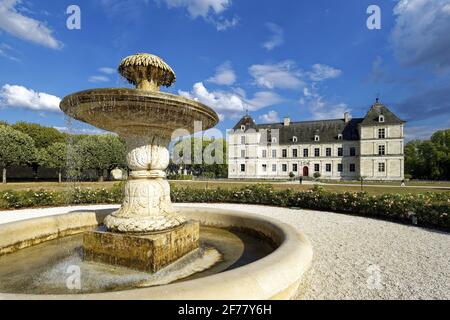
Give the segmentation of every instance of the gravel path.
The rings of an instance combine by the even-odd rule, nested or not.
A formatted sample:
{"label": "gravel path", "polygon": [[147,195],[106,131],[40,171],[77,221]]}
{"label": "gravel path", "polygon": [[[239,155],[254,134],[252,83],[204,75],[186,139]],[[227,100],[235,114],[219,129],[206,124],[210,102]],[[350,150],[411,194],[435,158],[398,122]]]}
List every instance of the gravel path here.
{"label": "gravel path", "polygon": [[[377,220],[331,213],[257,206],[248,206],[224,204],[220,205],[189,204],[182,206],[210,207],[250,212],[272,217],[294,226],[308,236],[314,248],[314,259],[312,267],[306,276],[301,288],[299,298],[306,299],[450,299],[450,234]],[[63,213],[81,209],[96,209],[115,208],[115,206],[92,206],[90,207],[73,207],[53,209],[23,210],[12,212],[0,212],[0,223],[46,215],[46,210],[51,214]]]}

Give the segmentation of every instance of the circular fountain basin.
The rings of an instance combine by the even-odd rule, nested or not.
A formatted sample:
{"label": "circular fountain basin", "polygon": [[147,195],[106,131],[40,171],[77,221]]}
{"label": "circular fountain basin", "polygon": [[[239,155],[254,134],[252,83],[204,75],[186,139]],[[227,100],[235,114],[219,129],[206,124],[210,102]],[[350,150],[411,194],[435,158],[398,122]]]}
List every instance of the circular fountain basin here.
{"label": "circular fountain basin", "polygon": [[[116,89],[93,89],[75,93],[64,98],[59,106],[67,114],[76,119],[95,126],[103,130],[126,134],[135,133],[158,132],[171,136],[175,130],[184,129],[192,133],[209,129],[215,126],[219,120],[217,115],[212,109],[201,103],[183,97],[161,92],[122,88]],[[194,121],[201,122],[201,126],[194,126]]]}
{"label": "circular fountain basin", "polygon": [[[83,264],[78,251],[81,246],[81,234],[85,231],[99,226],[111,210],[92,212],[75,212],[63,215],[40,218],[0,225],[0,268],[0,280],[5,279],[0,285],[0,299],[164,299],[198,300],[219,299],[227,300],[270,299],[289,299],[295,297],[300,282],[312,259],[312,249],[308,240],[295,229],[278,221],[240,212],[209,209],[200,209],[179,207],[181,213],[188,219],[201,221],[201,240],[205,247],[213,247],[223,256],[222,260],[209,269],[167,285],[142,287],[142,283],[149,280],[147,274],[126,269],[114,268],[98,264],[87,266],[86,271],[91,278],[96,278],[89,290],[65,291],[66,276],[61,273],[70,265],[78,265]],[[102,275],[111,282],[101,286]]]}

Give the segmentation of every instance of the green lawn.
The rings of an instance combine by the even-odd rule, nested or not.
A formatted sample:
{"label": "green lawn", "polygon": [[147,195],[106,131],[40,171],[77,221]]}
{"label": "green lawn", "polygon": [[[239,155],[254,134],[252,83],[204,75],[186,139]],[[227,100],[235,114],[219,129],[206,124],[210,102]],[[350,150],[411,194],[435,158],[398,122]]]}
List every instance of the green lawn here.
{"label": "green lawn", "polygon": [[[57,182],[39,182],[35,183],[11,183],[4,185],[0,183],[0,191],[13,190],[37,190],[42,189],[58,191],[67,190],[76,186],[82,188],[110,188],[117,182],[98,182],[68,183],[57,184]],[[409,188],[393,187],[394,184],[386,185],[386,187],[380,186],[376,187],[371,184],[365,184],[363,191],[373,194],[398,193],[413,193],[413,194],[429,192],[450,192],[450,191],[441,187],[450,186],[450,183],[437,184],[429,185],[437,188],[436,189],[418,188]],[[201,189],[208,188],[238,188],[246,185],[262,183],[253,181],[170,181],[171,185],[179,187],[189,187]],[[273,183],[269,182],[262,182],[266,184],[272,184],[275,190],[291,189],[297,191],[304,191],[312,189],[312,185],[289,184],[278,182]],[[324,189],[331,192],[358,192],[362,190],[358,183],[348,183],[355,186],[342,186],[338,185],[323,185]]]}

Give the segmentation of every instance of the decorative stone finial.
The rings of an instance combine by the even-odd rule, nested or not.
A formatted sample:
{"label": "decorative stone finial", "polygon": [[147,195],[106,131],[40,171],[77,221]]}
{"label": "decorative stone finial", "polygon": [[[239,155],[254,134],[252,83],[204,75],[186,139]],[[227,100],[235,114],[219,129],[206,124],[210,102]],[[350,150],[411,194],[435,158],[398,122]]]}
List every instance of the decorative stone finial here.
{"label": "decorative stone finial", "polygon": [[158,56],[146,53],[138,53],[124,58],[120,64],[118,69],[119,73],[138,89],[153,91],[159,91],[161,85],[164,86],[169,87],[176,81],[176,76],[171,67],[167,64]]}

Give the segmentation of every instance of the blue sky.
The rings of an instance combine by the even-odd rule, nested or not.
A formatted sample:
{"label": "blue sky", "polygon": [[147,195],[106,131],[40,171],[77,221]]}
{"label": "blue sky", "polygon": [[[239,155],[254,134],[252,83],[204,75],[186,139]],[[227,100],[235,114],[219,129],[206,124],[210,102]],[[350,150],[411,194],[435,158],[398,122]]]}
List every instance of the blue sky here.
{"label": "blue sky", "polygon": [[[232,127],[248,109],[257,122],[281,121],[285,115],[296,121],[315,119],[341,118],[346,110],[354,117],[363,117],[379,92],[383,103],[408,122],[407,139],[428,137],[435,129],[450,128],[450,0],[302,0],[257,0],[104,0],[88,1],[38,0],[0,0],[0,119],[13,123],[21,119],[63,129],[68,126],[65,117],[58,109],[59,98],[82,89],[106,87],[130,87],[115,71],[122,57],[139,52],[149,52],[161,56],[177,73],[177,83],[167,91],[197,99],[213,107],[221,116],[220,130]],[[81,30],[68,30],[66,9],[73,3],[81,8]],[[368,5],[378,5],[381,10],[381,30],[368,30],[366,22]],[[77,124],[77,131],[96,132],[93,127]]]}

